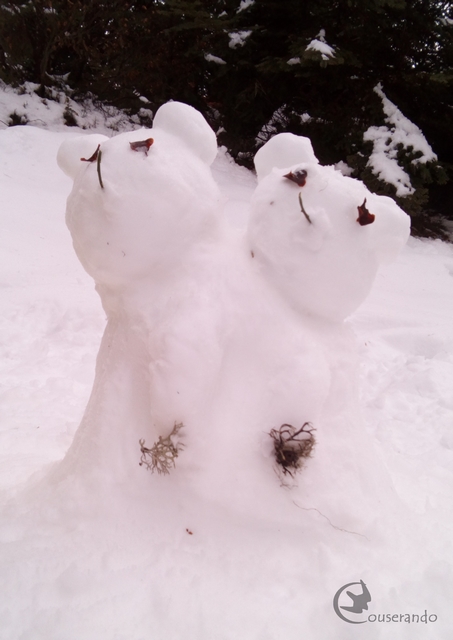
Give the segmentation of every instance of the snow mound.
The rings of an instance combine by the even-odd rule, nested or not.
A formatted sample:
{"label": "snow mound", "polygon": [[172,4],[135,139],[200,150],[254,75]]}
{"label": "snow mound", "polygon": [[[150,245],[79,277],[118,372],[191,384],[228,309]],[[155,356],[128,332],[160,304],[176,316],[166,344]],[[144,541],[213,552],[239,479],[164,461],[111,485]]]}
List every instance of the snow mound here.
{"label": "snow mound", "polygon": [[311,141],[307,138],[286,132],[275,135],[264,145],[257,152],[254,159],[255,168],[257,173],[258,181],[260,181],[271,172],[273,168],[285,168],[302,162],[317,163],[318,161],[314,153]]}
{"label": "snow mound", "polygon": [[217,154],[217,142],[215,134],[199,111],[188,105],[174,101],[167,103],[159,108],[155,115],[153,123],[153,130],[160,129],[168,133],[177,137],[180,141],[184,141],[193,154],[198,155],[203,161],[209,165],[213,162]]}
{"label": "snow mound", "polygon": [[70,138],[64,141],[59,148],[57,155],[57,163],[61,170],[69,177],[74,179],[80,171],[84,168],[83,159],[87,161],[92,156],[98,145],[107,140],[107,136],[100,134],[88,134],[74,138]]}

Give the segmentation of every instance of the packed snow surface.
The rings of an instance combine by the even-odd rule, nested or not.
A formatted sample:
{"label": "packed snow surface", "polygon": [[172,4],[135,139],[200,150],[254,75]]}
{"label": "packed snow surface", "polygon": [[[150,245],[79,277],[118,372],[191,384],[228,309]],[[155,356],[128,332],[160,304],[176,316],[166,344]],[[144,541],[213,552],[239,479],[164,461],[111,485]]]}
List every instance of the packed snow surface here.
{"label": "packed snow surface", "polygon": [[[234,165],[222,149],[210,169],[212,135],[190,108],[175,104],[162,110],[153,128],[107,138],[19,126],[0,131],[1,167],[2,352],[1,373],[3,412],[0,419],[2,579],[0,639],[95,640],[166,638],[249,640],[350,638],[377,639],[448,639],[452,626],[452,377],[453,249],[440,241],[407,240],[404,214],[385,199],[373,199],[362,185],[304,156],[288,162],[283,143],[257,184],[252,174]],[[314,453],[294,479],[277,472],[269,431],[286,422],[298,427],[308,421],[317,429]],[[182,448],[170,475],[152,474],[140,465],[140,439],[150,446],[182,421]],[[362,579],[372,597],[361,613],[340,609],[356,626],[341,619],[334,611],[333,598],[344,585],[359,596]],[[364,196],[374,221],[362,226],[357,220]],[[326,310],[326,288],[334,292],[335,306]],[[350,608],[354,601],[343,591],[338,604]],[[283,175],[291,172],[300,179],[307,172],[302,186]],[[321,266],[305,277],[311,258]]]}

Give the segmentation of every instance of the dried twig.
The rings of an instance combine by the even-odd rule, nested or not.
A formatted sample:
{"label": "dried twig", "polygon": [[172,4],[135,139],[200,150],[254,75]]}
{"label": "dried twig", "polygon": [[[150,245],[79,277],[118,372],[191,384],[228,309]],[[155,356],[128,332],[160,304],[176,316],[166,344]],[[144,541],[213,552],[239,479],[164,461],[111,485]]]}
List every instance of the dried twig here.
{"label": "dried twig", "polygon": [[85,162],[89,162],[91,163],[96,161],[97,163],[97,172],[99,181],[101,188],[105,188],[104,187],[101,174],[101,169],[100,165],[101,161],[102,153],[100,149],[100,145],[99,143],[94,153],[88,159],[86,158],[81,158],[80,160]]}
{"label": "dried twig", "polygon": [[104,187],[101,174],[101,162],[102,152],[99,148],[99,152],[97,158],[97,171],[100,185],[103,190]]}
{"label": "dried twig", "polygon": [[301,213],[302,212],[309,223],[312,224],[311,218],[309,216],[305,210],[303,205],[301,193],[299,192],[298,196],[301,209]]}
{"label": "dried twig", "polygon": [[178,439],[179,432],[183,427],[183,423],[175,423],[174,427],[170,434],[166,437],[159,436],[158,441],[150,448],[145,447],[145,439],[139,440],[141,453],[140,466],[145,465],[146,468],[152,472],[156,471],[160,474],[169,474],[171,468],[175,468],[175,460],[184,446]]}
{"label": "dried twig", "polygon": [[308,421],[298,430],[290,424],[284,424],[278,429],[272,429],[269,434],[272,438],[274,442],[274,451],[277,464],[280,466],[284,475],[290,475],[293,479],[295,474],[302,466],[303,460],[311,456],[315,443],[315,439],[313,433],[315,430]]}

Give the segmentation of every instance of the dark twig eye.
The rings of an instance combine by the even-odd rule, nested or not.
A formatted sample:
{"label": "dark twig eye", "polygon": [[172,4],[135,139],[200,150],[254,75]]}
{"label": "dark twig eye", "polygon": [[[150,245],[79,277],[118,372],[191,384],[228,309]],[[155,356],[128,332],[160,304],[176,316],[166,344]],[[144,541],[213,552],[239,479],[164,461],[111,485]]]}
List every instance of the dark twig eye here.
{"label": "dark twig eye", "polygon": [[298,170],[294,172],[291,171],[283,176],[284,177],[296,183],[299,187],[302,187],[306,185],[307,171],[305,170]]}
{"label": "dark twig eye", "polygon": [[154,141],[153,138],[148,138],[148,139],[141,141],[130,142],[130,146],[133,151],[144,151],[146,156],[147,155],[150,148]]}
{"label": "dark twig eye", "polygon": [[366,199],[365,197],[363,204],[357,207],[358,208],[359,216],[357,220],[361,226],[365,226],[374,222],[375,218],[375,215],[370,213],[366,206]]}
{"label": "dark twig eye", "polygon": [[97,160],[100,148],[100,144],[99,143],[95,151],[91,157],[87,159],[86,158],[82,158],[80,159],[81,161],[90,162],[90,163],[95,161]]}
{"label": "dark twig eye", "polygon": [[100,149],[100,145],[99,143],[95,151],[91,157],[87,159],[85,158],[81,158],[81,161],[89,162],[91,163],[96,161],[97,163],[97,170],[98,178],[101,188],[104,188],[101,172],[101,163],[102,153]]}

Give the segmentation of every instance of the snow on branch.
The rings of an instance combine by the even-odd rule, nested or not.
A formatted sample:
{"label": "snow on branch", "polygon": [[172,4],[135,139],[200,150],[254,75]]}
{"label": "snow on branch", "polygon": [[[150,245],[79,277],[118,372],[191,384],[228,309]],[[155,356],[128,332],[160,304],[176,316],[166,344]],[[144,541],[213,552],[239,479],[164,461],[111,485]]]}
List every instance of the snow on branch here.
{"label": "snow on branch", "polygon": [[364,134],[364,140],[373,142],[373,150],[368,161],[368,166],[370,166],[374,174],[384,181],[396,187],[396,195],[402,197],[410,195],[415,191],[408,174],[398,163],[398,151],[403,147],[416,153],[418,157],[411,160],[412,165],[424,164],[438,159],[419,127],[412,122],[399,110],[397,106],[388,99],[382,89],[381,83],[373,89],[382,100],[383,110],[386,116],[384,126],[371,126]]}
{"label": "snow on branch", "polygon": [[287,104],[284,104],[274,112],[271,118],[261,129],[256,138],[256,144],[260,146],[264,144],[281,129],[285,130],[288,123],[288,119],[285,113],[287,108]]}
{"label": "snow on branch", "polygon": [[333,47],[327,44],[325,37],[325,30],[321,29],[318,35],[307,46],[305,50],[308,51],[316,51],[320,53],[323,60],[327,60],[331,58],[335,57],[335,51]]}
{"label": "snow on branch", "polygon": [[237,13],[238,13],[248,8],[254,4],[255,4],[255,0],[241,0]]}
{"label": "snow on branch", "polygon": [[251,35],[251,30],[242,30],[244,31],[232,32],[228,33],[229,39],[230,37],[229,47],[233,49],[244,46],[246,39]]}
{"label": "snow on branch", "polygon": [[224,65],[227,64],[226,61],[225,61],[219,57],[213,55],[213,54],[208,53],[204,55],[204,57],[206,61],[215,63],[220,65]]}

